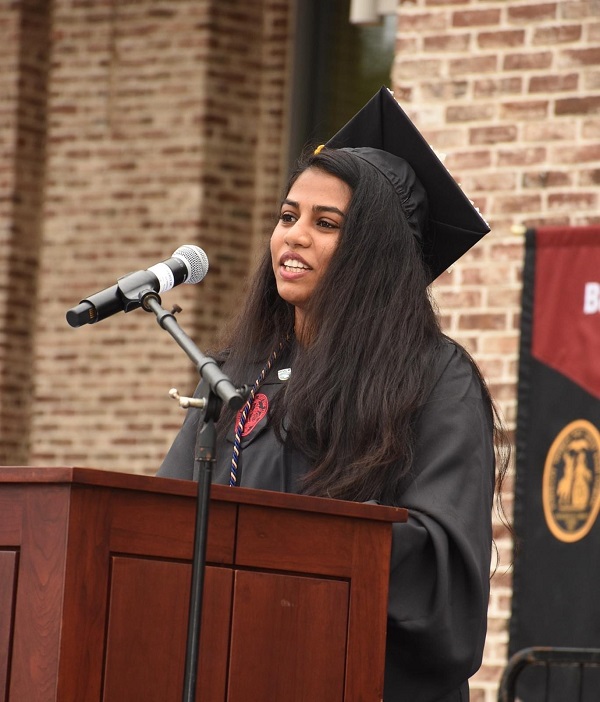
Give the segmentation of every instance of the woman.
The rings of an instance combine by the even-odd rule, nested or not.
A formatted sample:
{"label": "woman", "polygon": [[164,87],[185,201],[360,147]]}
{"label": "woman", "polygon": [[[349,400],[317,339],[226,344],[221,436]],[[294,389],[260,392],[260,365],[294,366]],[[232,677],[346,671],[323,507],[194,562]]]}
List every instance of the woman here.
{"label": "woman", "polygon": [[[491,512],[495,478],[493,405],[481,376],[465,352],[441,333],[427,290],[433,274],[422,253],[430,223],[425,192],[408,162],[384,150],[363,148],[324,149],[307,157],[291,178],[271,240],[222,357],[225,372],[237,384],[255,384],[248,410],[235,417],[226,411],[219,421],[220,436],[214,479],[220,483],[408,507],[409,522],[395,525],[392,551],[384,700],[413,702],[468,700],[468,678],[479,668],[485,638],[491,547]],[[190,411],[158,474],[163,476],[191,478],[198,415]]]}

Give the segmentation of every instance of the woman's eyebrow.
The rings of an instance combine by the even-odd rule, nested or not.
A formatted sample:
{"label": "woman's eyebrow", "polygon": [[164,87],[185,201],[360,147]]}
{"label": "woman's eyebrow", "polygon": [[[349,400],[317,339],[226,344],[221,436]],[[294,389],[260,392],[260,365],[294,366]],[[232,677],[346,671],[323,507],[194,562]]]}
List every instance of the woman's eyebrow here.
{"label": "woman's eyebrow", "polygon": [[329,212],[336,213],[343,217],[345,216],[344,212],[337,208],[338,207],[330,206],[318,205],[314,205],[312,209],[315,212]]}
{"label": "woman's eyebrow", "polygon": [[[320,205],[314,205],[312,208],[314,212],[318,213],[323,212],[327,212],[336,213],[343,217],[345,216],[345,213],[340,210],[336,207],[332,206]],[[293,201],[289,199],[284,199],[281,204],[284,205],[288,205],[297,209],[299,209],[299,204],[297,201]]]}

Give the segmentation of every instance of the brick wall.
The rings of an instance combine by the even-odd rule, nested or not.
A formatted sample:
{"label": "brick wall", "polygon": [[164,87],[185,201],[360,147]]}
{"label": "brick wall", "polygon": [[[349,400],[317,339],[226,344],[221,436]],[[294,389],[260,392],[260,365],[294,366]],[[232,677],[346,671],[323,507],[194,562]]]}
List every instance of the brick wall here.
{"label": "brick wall", "polygon": [[13,435],[13,431],[9,432],[6,428],[10,418],[9,407],[15,401],[14,392],[10,390],[11,367],[15,354],[13,342],[8,328],[9,296],[11,283],[10,274],[10,253],[14,237],[13,232],[13,198],[15,190],[15,158],[17,142],[17,128],[18,96],[17,81],[19,73],[19,14],[16,8],[3,5],[0,9],[0,27],[4,40],[0,45],[0,64],[5,68],[0,73],[0,86],[3,98],[0,104],[0,274],[0,442],[7,447],[10,439],[10,451],[14,451],[20,459],[19,446]]}
{"label": "brick wall", "polygon": [[2,99],[0,105],[0,462],[27,463],[30,445],[30,420],[34,383],[36,294],[45,159],[46,113],[45,109],[49,60],[49,6],[42,0],[28,0],[22,3],[2,3],[0,10],[0,29],[3,39],[0,49],[0,75]]}
{"label": "brick wall", "polygon": [[[587,224],[600,222],[600,3],[596,0],[551,2],[488,0],[420,0],[399,3],[397,52],[393,72],[394,93],[438,152],[446,154],[445,163],[490,223],[493,233],[438,280],[434,290],[446,331],[472,351],[483,370],[510,430],[515,429],[519,324],[523,238],[518,225]],[[483,666],[472,682],[473,702],[495,702],[499,676],[506,661],[507,623],[510,612],[512,542],[499,521],[495,529],[501,564],[492,579],[488,633]],[[506,485],[504,503],[510,516],[512,504],[512,475]]]}
{"label": "brick wall", "polygon": [[[184,416],[167,394],[171,386],[191,394],[198,375],[188,359],[150,314],[139,311],[76,330],[67,326],[64,312],[84,297],[115,282],[117,276],[165,260],[182,243],[200,244],[210,259],[210,273],[201,285],[177,288],[163,297],[165,308],[177,301],[183,309],[179,323],[205,353],[214,344],[220,325],[242,294],[243,281],[252,264],[255,247],[267,230],[266,205],[276,202],[281,181],[280,165],[284,128],[284,77],[287,72],[287,3],[270,0],[252,3],[175,0],[97,1],[55,0],[52,20],[53,34],[49,90],[46,180],[36,330],[35,402],[32,417],[30,464],[76,464],[154,474]],[[261,178],[254,177],[262,164]]]}

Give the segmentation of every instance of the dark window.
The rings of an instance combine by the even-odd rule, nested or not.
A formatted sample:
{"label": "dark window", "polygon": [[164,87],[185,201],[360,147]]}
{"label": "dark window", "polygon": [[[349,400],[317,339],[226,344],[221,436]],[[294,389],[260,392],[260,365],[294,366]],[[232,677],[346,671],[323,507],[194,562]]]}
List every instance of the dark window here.
{"label": "dark window", "polygon": [[383,85],[389,86],[393,59],[396,27],[396,15],[381,16],[379,23],[371,25],[355,25],[350,23],[350,0],[297,0],[294,47],[294,58],[290,129],[290,162],[294,162],[305,146],[323,143],[346,123],[365,102]]}

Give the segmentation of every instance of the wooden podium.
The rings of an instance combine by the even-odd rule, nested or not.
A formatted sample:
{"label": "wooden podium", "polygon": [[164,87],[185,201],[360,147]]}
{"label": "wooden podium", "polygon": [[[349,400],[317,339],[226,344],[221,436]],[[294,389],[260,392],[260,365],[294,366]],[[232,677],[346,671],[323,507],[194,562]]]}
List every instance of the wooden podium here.
{"label": "wooden podium", "polygon": [[[196,483],[79,468],[0,467],[0,702],[180,702],[182,694],[196,503]],[[406,520],[406,510],[215,485],[211,494],[197,696],[198,702],[378,702],[382,699],[387,591],[392,522]]]}

